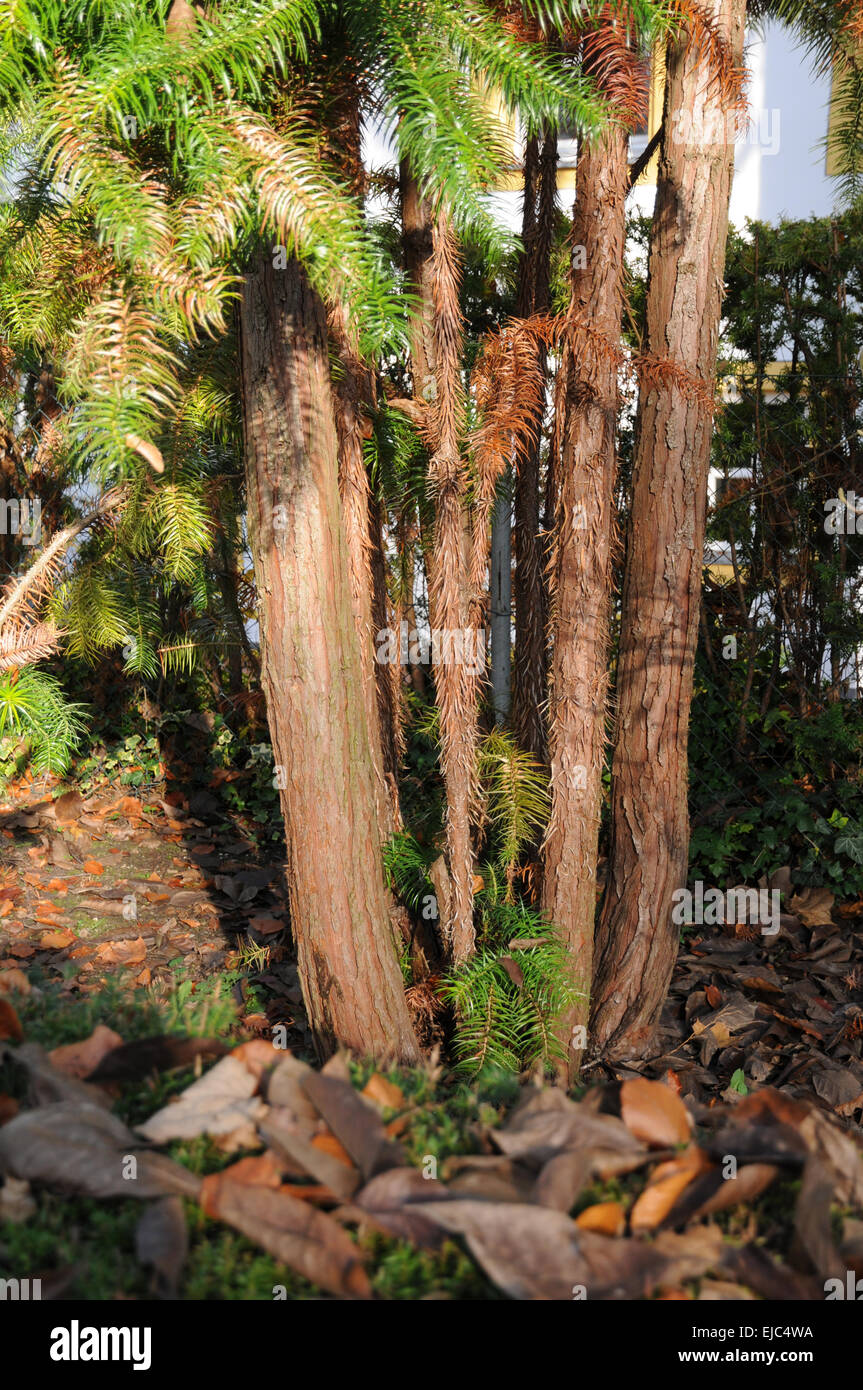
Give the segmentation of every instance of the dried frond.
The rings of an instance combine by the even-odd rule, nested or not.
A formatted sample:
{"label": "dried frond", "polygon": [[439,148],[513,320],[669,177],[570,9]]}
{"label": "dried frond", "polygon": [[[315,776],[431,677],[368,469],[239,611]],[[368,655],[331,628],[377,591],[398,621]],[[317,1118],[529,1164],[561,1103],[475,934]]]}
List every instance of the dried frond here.
{"label": "dried frond", "polygon": [[0,670],[18,668],[44,660],[58,649],[62,632],[52,623],[37,623],[30,626],[22,626],[12,623],[6,623],[0,632]]}
{"label": "dried frond", "polygon": [[711,84],[718,92],[722,105],[728,109],[744,112],[747,106],[746,95],[747,72],[744,65],[736,62],[732,57],[729,44],[707,7],[698,0],[665,0],[681,40],[694,56],[697,64],[707,72]]}
{"label": "dried frond", "polygon": [[10,581],[0,596],[0,631],[10,622],[20,624],[23,618],[34,617],[58,579],[66,550],[79,535],[101,520],[109,520],[118,514],[125,501],[125,492],[121,489],[114,489],[104,495],[88,513],[57,533],[23,575]]}
{"label": "dried frond", "polygon": [[459,291],[462,269],[459,248],[445,213],[441,211],[434,226],[431,274],[433,287],[436,357],[435,366],[436,394],[434,406],[434,425],[439,447],[448,455],[457,451],[457,442],[464,422],[464,405],[461,375],[463,324],[459,301]]}
{"label": "dried frond", "polygon": [[648,353],[642,353],[633,362],[640,390],[646,393],[651,391],[677,389],[689,400],[712,410],[715,400],[715,387],[713,381],[708,381],[672,359]]}
{"label": "dried frond", "polygon": [[472,519],[471,584],[477,589],[483,584],[487,558],[489,524],[498,482],[510,464],[536,440],[543,409],[545,380],[537,337],[528,320],[513,319],[485,338],[473,371],[471,385],[479,424],[468,439],[475,475],[475,489]]}
{"label": "dried frond", "polygon": [[646,120],[650,81],[650,64],[640,47],[634,25],[625,15],[621,23],[616,10],[609,8],[607,14],[585,34],[582,47],[582,58],[586,71],[594,78],[618,120],[628,127],[634,127]]}

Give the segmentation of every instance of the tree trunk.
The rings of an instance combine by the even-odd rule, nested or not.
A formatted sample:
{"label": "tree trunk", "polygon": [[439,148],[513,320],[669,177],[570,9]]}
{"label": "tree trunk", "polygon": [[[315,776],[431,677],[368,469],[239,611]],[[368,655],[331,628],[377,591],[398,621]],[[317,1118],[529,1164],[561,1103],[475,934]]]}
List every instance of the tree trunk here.
{"label": "tree trunk", "polygon": [[444,946],[456,965],[468,959],[474,950],[473,901],[474,850],[471,817],[476,803],[477,675],[460,656],[466,636],[476,630],[478,619],[476,598],[470,586],[471,539],[467,477],[459,446],[464,410],[461,376],[462,324],[459,297],[461,267],[458,249],[443,210],[432,224],[430,207],[423,199],[405,161],[400,172],[403,249],[407,282],[418,302],[411,326],[411,365],[414,401],[425,403],[432,446],[429,473],[434,499],[434,539],[426,558],[436,702],[440,713],[441,768],[446,792],[445,855],[437,870],[439,917]]}
{"label": "tree trunk", "polygon": [[[671,919],[672,894],[686,883],[689,839],[687,741],[703,567],[707,480],[711,443],[715,366],[722,297],[729,198],[735,151],[717,81],[711,81],[697,44],[669,43],[664,117],[665,129],[650,249],[647,319],[650,368],[642,377],[634,468],[632,512],[623,600],[612,790],[612,830],[608,885],[599,927],[593,1005],[593,1041],[611,1059],[645,1055],[667,993],[677,949],[677,930]],[[730,59],[738,67],[742,59],[746,0],[712,0],[709,9],[727,41]]]}
{"label": "tree trunk", "polygon": [[443,212],[434,226],[432,264],[435,371],[434,438],[429,474],[435,505],[433,557],[429,586],[429,604],[433,627],[433,654],[436,700],[440,715],[441,768],[446,792],[445,890],[439,908],[444,936],[456,966],[465,962],[474,951],[473,898],[474,851],[471,819],[477,800],[476,769],[478,671],[473,662],[479,651],[467,647],[478,631],[478,603],[470,582],[472,548],[467,471],[459,448],[464,409],[461,375],[462,325],[459,295],[461,268],[459,250]]}
{"label": "tree trunk", "polygon": [[596,867],[605,753],[608,638],[614,520],[615,447],[627,182],[627,133],[616,125],[603,136],[585,142],[579,161],[572,241],[579,255],[573,266],[571,300],[563,347],[563,423],[551,589],[551,666],[549,688],[551,812],[544,844],[543,909],[566,947],[570,980],[577,1001],[559,1022],[559,1036],[566,1053],[560,1071],[569,1079],[576,1078],[586,1037],[596,909]]}
{"label": "tree trunk", "polygon": [[495,722],[499,725],[504,724],[509,716],[511,683],[511,622],[512,507],[508,472],[500,482],[492,520],[490,567],[491,671],[492,698]]}
{"label": "tree trunk", "polygon": [[240,309],[242,378],[250,539],[260,605],[262,679],[286,825],[288,890],[301,984],[317,1048],[322,1057],[340,1043],[361,1054],[412,1061],[419,1055],[405,1000],[386,904],[368,727],[338,485],[338,454],[323,307],[296,259],[279,272],[261,255],[246,280]]}
{"label": "tree trunk", "polygon": [[333,393],[339,457],[339,488],[341,496],[354,617],[359,640],[363,689],[374,779],[376,812],[382,837],[387,841],[402,826],[394,766],[388,766],[384,750],[389,731],[382,726],[381,687],[392,679],[389,671],[375,660],[377,626],[374,613],[375,586],[371,491],[362,442],[371,435],[371,410],[374,397],[374,382],[370,369],[358,359],[341,327],[331,333],[339,355],[340,369],[333,385]]}
{"label": "tree trunk", "polygon": [[[514,498],[515,580],[515,656],[513,676],[513,723],[520,745],[544,762],[546,755],[545,705],[547,662],[547,600],[545,574],[546,557],[540,515],[542,413],[536,421],[535,439],[521,451],[516,462]],[[547,135],[541,145],[537,138],[528,141],[525,152],[525,179],[522,236],[524,248],[519,269],[517,312],[521,318],[546,311],[549,306],[550,258],[556,202],[557,136]],[[541,365],[545,377],[545,350],[540,345]]]}

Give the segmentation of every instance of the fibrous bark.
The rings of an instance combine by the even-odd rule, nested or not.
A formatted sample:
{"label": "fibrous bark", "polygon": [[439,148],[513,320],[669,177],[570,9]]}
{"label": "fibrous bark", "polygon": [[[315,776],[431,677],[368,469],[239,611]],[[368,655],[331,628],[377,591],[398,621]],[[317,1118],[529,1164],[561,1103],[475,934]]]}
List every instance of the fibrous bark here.
{"label": "fibrous bark", "polygon": [[361,1054],[415,1061],[418,1051],[407,1008],[386,904],[367,713],[338,483],[338,447],[329,370],[324,307],[295,258],[278,272],[262,254],[246,277],[240,311],[242,380],[250,541],[255,567],[261,630],[262,680],[286,826],[288,892],[302,989],[317,1048],[322,1056],[341,1043]]}
{"label": "fibrous bark", "polygon": [[[607,891],[599,926],[592,1018],[593,1041],[609,1057],[641,1056],[649,1043],[667,992],[677,948],[677,929],[671,919],[672,894],[686,882],[689,837],[687,744],[703,565],[707,484],[729,200],[733,169],[735,129],[721,81],[707,67],[704,46],[679,40],[668,44],[663,144],[650,249],[647,315],[649,374],[642,379],[634,465],[631,521],[624,586],[617,691],[618,708],[612,778],[612,830]],[[740,68],[746,0],[712,0],[707,7],[725,41],[729,66]]]}

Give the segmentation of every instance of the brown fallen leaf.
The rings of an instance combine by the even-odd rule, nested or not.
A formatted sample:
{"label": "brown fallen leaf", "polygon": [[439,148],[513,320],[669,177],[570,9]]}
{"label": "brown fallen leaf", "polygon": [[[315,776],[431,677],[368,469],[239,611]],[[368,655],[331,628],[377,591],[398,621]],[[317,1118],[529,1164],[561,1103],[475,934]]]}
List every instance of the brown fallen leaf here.
{"label": "brown fallen leaf", "polygon": [[274,1048],[273,1043],[264,1039],[252,1039],[233,1048],[231,1055],[236,1058],[260,1081],[266,1071],[275,1066],[284,1055]]}
{"label": "brown fallen leaf", "polygon": [[583,1230],[587,1230],[610,1236],[622,1236],[626,1225],[626,1214],[621,1204],[615,1200],[592,1205],[583,1210],[575,1219],[576,1225]]}
{"label": "brown fallen leaf", "polygon": [[558,1088],[533,1091],[516,1109],[504,1127],[493,1131],[491,1137],[496,1147],[511,1157],[522,1157],[541,1164],[553,1158],[563,1149],[582,1149],[599,1150],[633,1156],[644,1152],[643,1147],[619,1117],[607,1114],[596,1114],[585,1104],[572,1101]]}
{"label": "brown fallen leaf", "polygon": [[736,1178],[720,1179],[718,1189],[687,1217],[691,1220],[695,1220],[755,1199],[773,1182],[780,1172],[778,1166],[767,1164],[747,1164],[739,1169]]}
{"label": "brown fallen leaf", "polygon": [[349,1168],[354,1168],[353,1160],[339,1139],[330,1130],[326,1130],[313,1136],[311,1141],[314,1147],[334,1158]]}
{"label": "brown fallen leaf", "polygon": [[19,1041],[23,1040],[24,1032],[18,1014],[8,999],[0,996],[0,1040],[8,1040]]}
{"label": "brown fallen leaf", "polygon": [[97,1197],[154,1197],[170,1192],[197,1197],[201,1180],[187,1169],[163,1155],[142,1150],[126,1125],[116,1116],[97,1105],[75,1100],[56,1102],[25,1111],[0,1128],[0,1167],[17,1177],[44,1184],[56,1190]]}
{"label": "brown fallen leaf", "polygon": [[227,1180],[208,1191],[207,1214],[230,1225],[317,1286],[341,1298],[369,1300],[372,1292],[359,1249],[333,1218],[311,1205],[292,1196],[284,1186],[277,1190],[240,1184]]}
{"label": "brown fallen leaf", "polygon": [[708,1157],[700,1148],[692,1147],[687,1153],[659,1165],[652,1175],[648,1184],[637,1199],[630,1213],[631,1230],[635,1233],[656,1229],[666,1218],[680,1195],[694,1180],[699,1173],[712,1166]]}
{"label": "brown fallen leaf", "polygon": [[404,1105],[404,1095],[400,1088],[375,1071],[360,1094],[373,1101],[383,1109],[400,1110]]}
{"label": "brown fallen leaf", "polygon": [[434,1178],[427,1178],[417,1168],[392,1168],[379,1174],[357,1193],[352,1206],[340,1208],[337,1218],[372,1227],[424,1249],[439,1249],[446,1237],[446,1231],[417,1212],[416,1203],[451,1200],[451,1189]]}
{"label": "brown fallen leaf", "polygon": [[84,799],[77,790],[73,789],[58,797],[53,801],[51,809],[58,822],[70,822],[78,819],[84,804]]}
{"label": "brown fallen leaf", "polygon": [[54,1068],[66,1074],[83,1080],[96,1068],[103,1057],[123,1043],[123,1037],[104,1025],[99,1024],[88,1038],[72,1043],[59,1046],[47,1054]]}
{"label": "brown fallen leaf", "polygon": [[88,859],[83,862],[82,866],[83,872],[93,875],[102,875],[104,872],[104,866],[98,861],[94,859]]}
{"label": "brown fallen leaf", "polygon": [[248,1141],[245,1146],[251,1148],[258,1146],[255,1124],[266,1114],[267,1106],[255,1094],[257,1079],[236,1057],[228,1055],[183,1091],[178,1098],[153,1114],[147,1121],[137,1127],[139,1132],[153,1142],[162,1143],[172,1139],[190,1139],[202,1134],[214,1136],[243,1135]]}
{"label": "brown fallen leaf", "polygon": [[462,1200],[416,1203],[415,1211],[465,1239],[470,1250],[492,1281],[513,1299],[526,1300],[619,1299],[643,1297],[659,1282],[667,1261],[645,1242],[606,1236],[582,1230],[563,1213],[531,1205]]}
{"label": "brown fallen leaf", "polygon": [[97,950],[96,955],[104,964],[116,964],[128,966],[143,964],[146,958],[147,950],[142,937],[129,941],[108,942]]}
{"label": "brown fallen leaf", "polygon": [[253,929],[258,933],[265,936],[269,935],[273,935],[285,929],[286,923],[284,919],[266,915],[257,915],[249,919],[249,927]]}
{"label": "brown fallen leaf", "polygon": [[387,1136],[379,1116],[368,1103],[361,1098],[349,1081],[344,1081],[334,1076],[311,1072],[301,1082],[303,1090],[358,1168],[366,1181],[386,1168],[403,1166],[404,1160],[400,1146]]}
{"label": "brown fallen leaf", "polygon": [[341,1201],[349,1201],[362,1183],[361,1175],[355,1167],[347,1167],[344,1163],[311,1142],[311,1134],[307,1123],[297,1119],[293,1112],[283,1107],[273,1107],[259,1124],[259,1132],[265,1142],[286,1158],[300,1174],[308,1174],[335,1193]]}
{"label": "brown fallen leaf", "polygon": [[44,932],[40,938],[40,949],[62,950],[70,946],[76,939],[75,934],[67,929]]}
{"label": "brown fallen leaf", "polygon": [[0,1047],[0,1060],[21,1068],[26,1072],[28,1084],[28,1100],[31,1105],[41,1106],[63,1101],[94,1105],[103,1108],[110,1108],[110,1098],[99,1087],[90,1085],[57,1069],[53,1065],[44,1049],[36,1043],[21,1043],[14,1049]]}
{"label": "brown fallen leaf", "polygon": [[834,894],[827,887],[807,887],[798,891],[790,898],[789,909],[807,928],[832,925],[832,910],[835,904]]}
{"label": "brown fallen leaf", "polygon": [[635,1137],[654,1147],[664,1148],[687,1142],[692,1130],[692,1120],[681,1098],[662,1083],[640,1078],[623,1082],[621,1089],[621,1115],[626,1126]]}
{"label": "brown fallen leaf", "polygon": [[282,1185],[283,1175],[283,1166],[272,1150],[266,1150],[262,1155],[245,1157],[227,1168],[216,1173],[207,1175],[202,1179],[200,1204],[203,1210],[212,1215],[218,1206],[218,1191],[223,1182],[276,1189]]}
{"label": "brown fallen leaf", "polygon": [[30,993],[31,989],[30,981],[25,973],[16,967],[0,971],[0,995],[12,993],[19,993],[26,996]]}
{"label": "brown fallen leaf", "polygon": [[837,1278],[844,1283],[845,1277],[845,1262],[833,1240],[831,1208],[835,1198],[833,1181],[827,1168],[817,1157],[809,1156],[804,1167],[803,1179],[795,1207],[794,1220],[795,1232],[818,1278],[822,1280]]}
{"label": "brown fallen leaf", "polygon": [[190,1065],[199,1057],[207,1058],[222,1056],[231,1049],[218,1039],[177,1037],[169,1035],[160,1035],[123,1044],[106,1054],[87,1078],[89,1082],[100,1085],[123,1081],[135,1081],[157,1072]]}
{"label": "brown fallen leaf", "polygon": [[180,1277],[188,1254],[188,1236],[183,1202],[179,1196],[169,1195],[156,1200],[146,1207],[136,1227],[135,1238],[136,1255],[141,1264],[153,1268],[155,1290],[159,1296],[173,1299],[177,1297]]}

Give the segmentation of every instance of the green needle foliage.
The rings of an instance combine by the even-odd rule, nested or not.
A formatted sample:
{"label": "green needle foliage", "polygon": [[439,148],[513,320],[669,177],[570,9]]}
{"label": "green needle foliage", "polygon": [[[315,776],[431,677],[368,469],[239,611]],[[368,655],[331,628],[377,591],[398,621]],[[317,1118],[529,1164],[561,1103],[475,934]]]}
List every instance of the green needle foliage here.
{"label": "green needle foliage", "polygon": [[22,669],[3,672],[0,681],[0,767],[5,761],[11,744],[21,741],[26,744],[30,765],[35,772],[62,774],[67,770],[71,756],[85,728],[82,706],[69,703],[59,682],[47,672],[29,666]]}
{"label": "green needle foliage", "polygon": [[[490,1066],[519,1071],[539,1065],[550,1067],[564,1055],[554,1031],[555,1022],[574,1001],[574,992],[566,982],[564,950],[539,912],[523,904],[500,900],[495,883],[479,895],[480,927],[477,952],[470,961],[447,976],[443,991],[454,1010],[456,1025],[454,1047],[459,1073],[473,1075]],[[524,942],[524,949],[513,943]]]}

